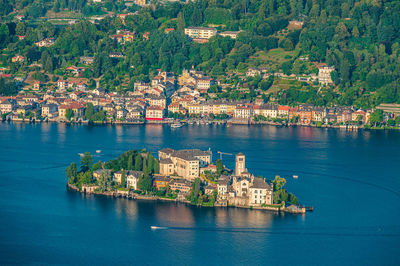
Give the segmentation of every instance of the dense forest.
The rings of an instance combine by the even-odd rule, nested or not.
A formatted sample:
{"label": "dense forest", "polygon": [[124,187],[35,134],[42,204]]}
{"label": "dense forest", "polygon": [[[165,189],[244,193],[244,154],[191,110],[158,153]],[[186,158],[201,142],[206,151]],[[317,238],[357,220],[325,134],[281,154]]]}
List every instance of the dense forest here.
{"label": "dense forest", "polygon": [[[0,25],[0,48],[5,52],[0,57],[0,61],[5,62],[14,54],[21,54],[27,57],[27,63],[40,62],[46,72],[62,76],[65,66],[79,64],[79,56],[95,56],[94,66],[85,70],[84,76],[91,79],[101,77],[102,84],[110,90],[119,89],[126,82],[131,90],[135,80],[148,81],[158,68],[179,73],[185,68],[196,67],[215,77],[227,77],[234,73],[243,72],[251,65],[252,59],[259,53],[280,47],[285,51],[296,51],[295,55],[286,59],[279,68],[280,72],[301,74],[310,72],[297,58],[307,56],[311,62],[323,62],[336,68],[332,75],[336,87],[320,96],[318,90],[308,87],[293,88],[283,95],[286,101],[297,95],[303,96],[305,102],[319,98],[320,105],[336,104],[370,107],[382,102],[389,103],[400,102],[399,74],[400,70],[400,2],[396,1],[314,0],[266,0],[262,1],[240,0],[203,0],[185,3],[173,2],[164,4],[154,3],[150,7],[141,8],[134,6],[127,9],[121,1],[106,1],[99,6],[84,0],[27,1],[1,1],[4,22]],[[108,16],[95,25],[84,19],[73,25],[59,27],[45,20],[16,22],[7,19],[15,9],[24,10],[26,16],[34,18],[45,16],[46,12],[56,12],[68,10],[81,14],[97,13],[94,10],[118,12],[140,10],[123,21],[117,16]],[[237,39],[215,36],[207,44],[193,43],[184,33],[183,29],[188,26],[211,26],[221,31],[232,30],[242,30]],[[125,29],[136,33],[135,42],[121,44],[109,37],[119,29]],[[54,46],[38,49],[33,43],[48,37],[57,38]],[[290,20],[304,21],[302,29],[286,30]],[[27,66],[10,63],[11,70],[16,73]],[[108,56],[112,52],[122,52],[125,57],[116,59]],[[30,13],[38,6],[43,9],[39,15]],[[163,31],[168,27],[176,30],[167,34]],[[150,34],[148,39],[143,37],[146,32]],[[267,85],[265,80],[259,87]],[[21,35],[26,37],[19,41]]]}

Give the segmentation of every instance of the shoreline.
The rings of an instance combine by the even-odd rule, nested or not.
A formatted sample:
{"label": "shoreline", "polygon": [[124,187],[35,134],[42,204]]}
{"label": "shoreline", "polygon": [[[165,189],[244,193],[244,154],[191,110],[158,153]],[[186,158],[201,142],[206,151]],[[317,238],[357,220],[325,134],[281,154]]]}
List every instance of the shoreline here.
{"label": "shoreline", "polygon": [[281,213],[281,212],[285,213],[296,214],[306,214],[306,207],[295,209],[297,210],[286,208],[283,203],[283,208],[279,207],[256,207],[250,206],[230,205],[226,205],[216,204],[212,206],[194,205],[189,202],[191,201],[174,199],[164,198],[157,196],[147,196],[141,195],[134,193],[130,193],[130,191],[121,191],[97,192],[93,191],[91,192],[87,192],[83,191],[76,186],[67,182],[67,188],[75,192],[83,194],[104,196],[116,198],[125,198],[129,200],[157,201],[170,202],[180,203],[191,206],[195,207],[214,208],[237,208],[253,210],[271,211],[277,213]]}
{"label": "shoreline", "polygon": [[257,121],[259,122],[251,121],[242,121],[220,120],[209,121],[201,123],[196,123],[188,124],[186,118],[185,120],[161,121],[123,121],[101,122],[76,121],[72,121],[44,120],[36,120],[14,119],[4,119],[0,121],[3,123],[23,123],[30,124],[53,123],[59,124],[80,125],[91,125],[95,126],[98,125],[102,126],[107,125],[120,125],[124,126],[133,125],[140,125],[140,126],[149,124],[150,125],[169,125],[175,123],[181,123],[184,125],[196,126],[213,125],[224,125],[229,126],[234,125],[249,126],[264,126],[287,127],[298,127],[327,128],[337,129],[356,132],[359,130],[400,130],[400,128],[394,127],[366,127],[363,125],[358,126],[354,125],[326,125],[324,124],[319,126],[314,124],[291,124],[279,123],[271,121]]}

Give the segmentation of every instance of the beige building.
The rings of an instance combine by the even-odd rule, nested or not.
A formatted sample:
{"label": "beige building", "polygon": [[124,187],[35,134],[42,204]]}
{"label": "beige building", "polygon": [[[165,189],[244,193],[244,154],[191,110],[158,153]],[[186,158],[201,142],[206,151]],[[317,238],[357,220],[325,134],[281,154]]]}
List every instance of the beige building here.
{"label": "beige building", "polygon": [[241,31],[226,31],[224,32],[220,32],[219,35],[225,37],[229,37],[233,39],[236,39],[238,35]]}
{"label": "beige building", "polygon": [[237,106],[234,112],[234,117],[240,119],[249,119],[252,115],[253,111],[251,107],[243,106],[239,106],[238,108]]}
{"label": "beige building", "polygon": [[133,190],[137,190],[138,188],[138,184],[139,178],[142,174],[142,172],[138,171],[126,171],[126,178],[127,186],[128,188],[132,188]]}
{"label": "beige building", "polygon": [[11,112],[15,109],[15,105],[14,101],[8,99],[4,100],[4,101],[0,103],[0,110],[2,114]]}
{"label": "beige building", "polygon": [[168,148],[159,151],[158,153],[160,161],[160,174],[165,175],[169,175],[176,174],[176,175],[187,179],[192,180],[199,177],[200,171],[200,167],[206,166],[210,164],[212,160],[212,155],[211,151],[202,151],[197,149],[189,150],[175,150]]}
{"label": "beige building", "polygon": [[146,120],[162,120],[164,117],[165,110],[163,107],[157,106],[151,106],[146,109]]}
{"label": "beige building", "polygon": [[189,28],[185,28],[185,34],[192,38],[197,39],[209,39],[217,34],[217,30],[216,28],[202,27],[187,27]]}
{"label": "beige building", "polygon": [[321,66],[320,68],[319,66],[318,79],[321,84],[329,84],[333,83],[332,79],[331,78],[331,72],[332,72],[336,69],[333,67],[325,66]]}
{"label": "beige building", "polygon": [[47,117],[51,116],[56,113],[57,113],[58,109],[57,105],[55,104],[47,104],[43,105],[41,109],[41,113],[42,117]]}
{"label": "beige building", "polygon": [[242,173],[246,172],[245,163],[245,155],[241,153],[237,153],[235,157],[235,175],[237,176],[241,176],[242,174]]}
{"label": "beige building", "polygon": [[270,205],[273,204],[273,190],[272,185],[269,185],[263,178],[259,178],[255,177],[256,178],[253,178],[251,186],[249,188],[249,205],[252,206],[261,206],[264,204]]}
{"label": "beige building", "polygon": [[73,111],[75,120],[76,119],[79,118],[82,116],[83,116],[84,111],[84,107],[80,103],[74,102],[73,103],[65,104],[60,106],[58,112],[59,110],[59,118],[65,118],[66,111],[69,109],[70,109]]}
{"label": "beige building", "polygon": [[174,191],[178,190],[179,192],[183,194],[187,194],[190,192],[191,186],[191,182],[190,182],[186,180],[173,180],[169,185],[171,190]]}

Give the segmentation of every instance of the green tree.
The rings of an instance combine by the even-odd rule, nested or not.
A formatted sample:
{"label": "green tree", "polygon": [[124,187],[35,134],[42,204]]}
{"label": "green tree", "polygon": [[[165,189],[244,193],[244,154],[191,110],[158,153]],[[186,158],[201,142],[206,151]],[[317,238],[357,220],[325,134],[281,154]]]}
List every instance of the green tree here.
{"label": "green tree", "polygon": [[90,152],[85,152],[81,159],[80,164],[81,171],[84,172],[85,172],[92,168],[91,167],[93,162],[92,156],[91,156]]}
{"label": "green tree", "polygon": [[65,113],[65,117],[68,121],[72,121],[70,120],[74,117],[74,113],[72,109],[67,109]]}
{"label": "green tree", "polygon": [[377,109],[373,111],[370,116],[370,124],[375,126],[375,127],[380,124],[382,123],[383,119],[383,111],[379,109]]}
{"label": "green tree", "polygon": [[69,183],[74,184],[76,181],[77,176],[78,172],[77,171],[77,167],[75,163],[71,163],[70,166],[67,167],[66,172],[67,180],[68,178]]}
{"label": "green tree", "polygon": [[196,178],[193,183],[192,186],[191,190],[190,197],[191,204],[195,204],[194,205],[198,203],[198,201],[200,194],[201,184],[201,180],[198,178]]}
{"label": "green tree", "polygon": [[87,120],[91,120],[94,113],[94,107],[92,103],[88,103],[85,110],[85,119]]}
{"label": "green tree", "polygon": [[274,180],[273,181],[274,191],[278,191],[282,189],[283,189],[283,188],[286,183],[286,179],[279,177],[281,176],[276,176]]}
{"label": "green tree", "polygon": [[109,191],[111,191],[113,188],[112,184],[112,180],[111,176],[107,171],[103,171],[98,179],[99,190],[102,192]]}
{"label": "green tree", "polygon": [[224,169],[223,164],[221,159],[217,159],[216,164],[216,170],[218,175],[220,175]]}
{"label": "green tree", "polygon": [[98,162],[92,165],[91,170],[94,171],[95,171],[102,168],[102,162],[99,160]]}
{"label": "green tree", "polygon": [[143,163],[142,156],[139,152],[135,158],[135,170],[140,171],[144,170],[143,169]]}
{"label": "green tree", "polygon": [[125,171],[122,171],[121,180],[121,185],[122,187],[126,187],[127,183]]}

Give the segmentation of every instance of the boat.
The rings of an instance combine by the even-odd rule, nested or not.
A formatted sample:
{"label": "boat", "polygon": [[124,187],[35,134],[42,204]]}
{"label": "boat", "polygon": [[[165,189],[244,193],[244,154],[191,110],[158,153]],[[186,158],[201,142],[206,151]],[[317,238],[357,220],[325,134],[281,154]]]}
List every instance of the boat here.
{"label": "boat", "polygon": [[101,153],[101,150],[96,150],[96,153]]}
{"label": "boat", "polygon": [[84,156],[84,153],[78,153],[79,156],[82,157]]}
{"label": "boat", "polygon": [[153,230],[166,229],[168,228],[166,227],[153,226],[149,227]]}
{"label": "boat", "polygon": [[181,123],[178,122],[176,123],[171,124],[171,128],[179,128],[183,126]]}
{"label": "boat", "polygon": [[298,179],[298,175],[293,175],[294,180],[295,179]]}

